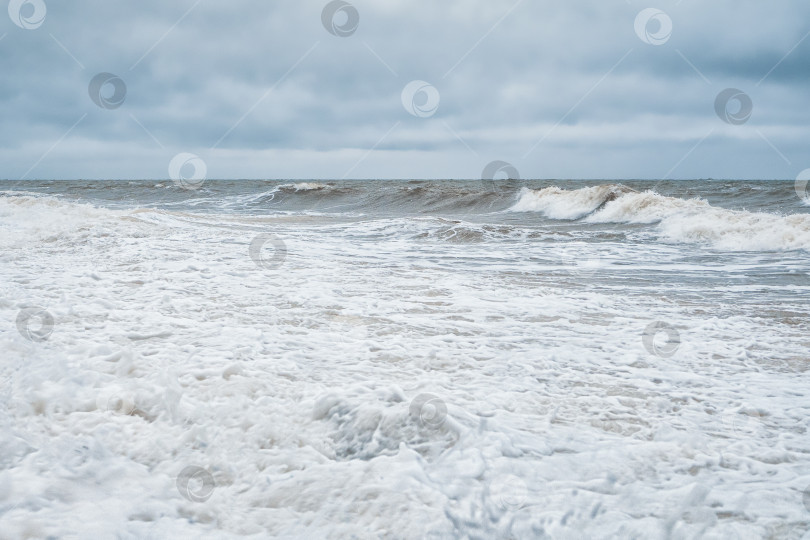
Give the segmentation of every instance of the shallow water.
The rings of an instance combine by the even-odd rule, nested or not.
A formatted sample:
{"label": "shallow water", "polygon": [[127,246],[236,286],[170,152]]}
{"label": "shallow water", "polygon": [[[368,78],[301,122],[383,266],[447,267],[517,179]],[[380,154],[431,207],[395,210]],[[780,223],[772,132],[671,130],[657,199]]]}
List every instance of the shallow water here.
{"label": "shallow water", "polygon": [[789,182],[724,181],[626,182],[313,181],[309,182],[210,181],[191,192],[167,182],[52,182],[0,182],[0,294],[3,400],[0,463],[0,538],[88,535],[132,537],[551,538],[800,538],[810,527],[808,347],[810,209]]}

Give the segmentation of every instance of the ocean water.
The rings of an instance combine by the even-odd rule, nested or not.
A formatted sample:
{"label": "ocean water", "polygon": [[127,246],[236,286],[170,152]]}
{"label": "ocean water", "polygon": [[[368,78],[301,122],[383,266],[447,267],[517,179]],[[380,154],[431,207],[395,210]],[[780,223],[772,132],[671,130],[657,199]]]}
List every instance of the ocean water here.
{"label": "ocean water", "polygon": [[0,538],[609,538],[726,539],[810,537],[810,325],[810,208],[792,182],[706,181],[665,182],[495,181],[208,181],[193,191],[170,182],[0,181]]}

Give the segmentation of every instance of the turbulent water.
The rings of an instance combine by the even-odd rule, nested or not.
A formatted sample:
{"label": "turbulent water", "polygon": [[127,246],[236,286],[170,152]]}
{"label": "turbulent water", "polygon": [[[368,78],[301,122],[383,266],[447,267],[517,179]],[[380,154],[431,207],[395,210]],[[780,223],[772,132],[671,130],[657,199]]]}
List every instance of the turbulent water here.
{"label": "turbulent water", "polygon": [[0,400],[0,538],[617,538],[800,538],[810,530],[810,389],[809,378],[810,208],[790,182],[715,181],[627,182],[320,181],[304,182],[208,181],[198,190],[186,190],[170,182],[0,182]]}

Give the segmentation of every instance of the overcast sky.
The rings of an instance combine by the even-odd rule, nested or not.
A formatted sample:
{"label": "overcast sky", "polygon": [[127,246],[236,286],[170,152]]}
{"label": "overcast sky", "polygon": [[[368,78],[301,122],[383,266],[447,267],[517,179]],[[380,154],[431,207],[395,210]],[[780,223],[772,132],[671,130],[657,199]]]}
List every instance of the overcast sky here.
{"label": "overcast sky", "polygon": [[[319,0],[175,0],[3,0],[9,4],[8,17],[0,11],[0,178],[169,178],[169,164],[178,153],[195,153],[206,166],[208,178],[479,178],[488,162],[499,159],[512,164],[523,178],[792,178],[810,166],[810,1],[664,0],[654,4],[630,0],[363,0],[333,4]],[[734,96],[716,107],[717,96]]]}

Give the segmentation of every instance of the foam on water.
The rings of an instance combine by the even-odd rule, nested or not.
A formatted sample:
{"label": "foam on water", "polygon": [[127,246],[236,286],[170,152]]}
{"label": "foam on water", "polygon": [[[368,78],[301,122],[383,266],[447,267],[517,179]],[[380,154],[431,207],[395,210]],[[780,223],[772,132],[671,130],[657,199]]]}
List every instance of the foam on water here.
{"label": "foam on water", "polygon": [[579,219],[592,213],[608,201],[614,199],[620,195],[632,190],[620,185],[608,184],[610,185],[600,185],[574,190],[564,190],[555,186],[537,190],[525,188],[521,192],[519,201],[509,210],[517,212],[540,212],[553,219]]}
{"label": "foam on water", "polygon": [[314,182],[298,182],[300,183],[289,184],[285,184],[279,187],[282,189],[291,189],[295,191],[314,191],[328,189],[330,188],[327,184]]}
{"label": "foam on water", "polygon": [[587,223],[658,224],[658,230],[666,241],[687,243],[703,242],[719,249],[745,251],[810,249],[810,215],[804,214],[783,216],[760,212],[737,211],[713,207],[702,199],[683,199],[661,195],[652,191],[634,192],[622,186],[602,185],[570,191],[554,187],[537,190],[524,189],[518,201],[510,210],[514,212],[537,211],[552,219],[582,219]]}
{"label": "foam on water", "polygon": [[[442,215],[354,216],[256,206],[240,192],[249,213],[224,212],[203,204],[115,207],[43,195],[0,196],[3,253],[0,257],[0,383],[0,537],[315,538],[694,538],[801,537],[810,519],[802,494],[810,484],[807,371],[809,266],[804,251],[774,253],[767,244],[803,245],[804,217],[726,210],[700,200],[600,186],[577,195],[550,189],[536,207],[475,219]],[[53,332],[45,342],[27,340],[14,324],[25,305],[43,306],[54,318]],[[250,243],[261,232],[282,238],[287,254],[279,269],[259,268],[251,258]],[[644,332],[658,320],[678,330],[678,345],[671,354],[650,353]],[[187,467],[201,467],[213,480],[208,494],[199,475],[183,495],[176,485]],[[558,217],[533,221],[519,216],[549,211]],[[734,248],[726,253],[703,249],[697,241]],[[669,336],[661,334],[650,342],[668,352]],[[517,191],[506,197],[513,204],[528,196]],[[637,232],[647,224],[655,229],[655,238]],[[208,202],[212,192],[187,196]]]}

